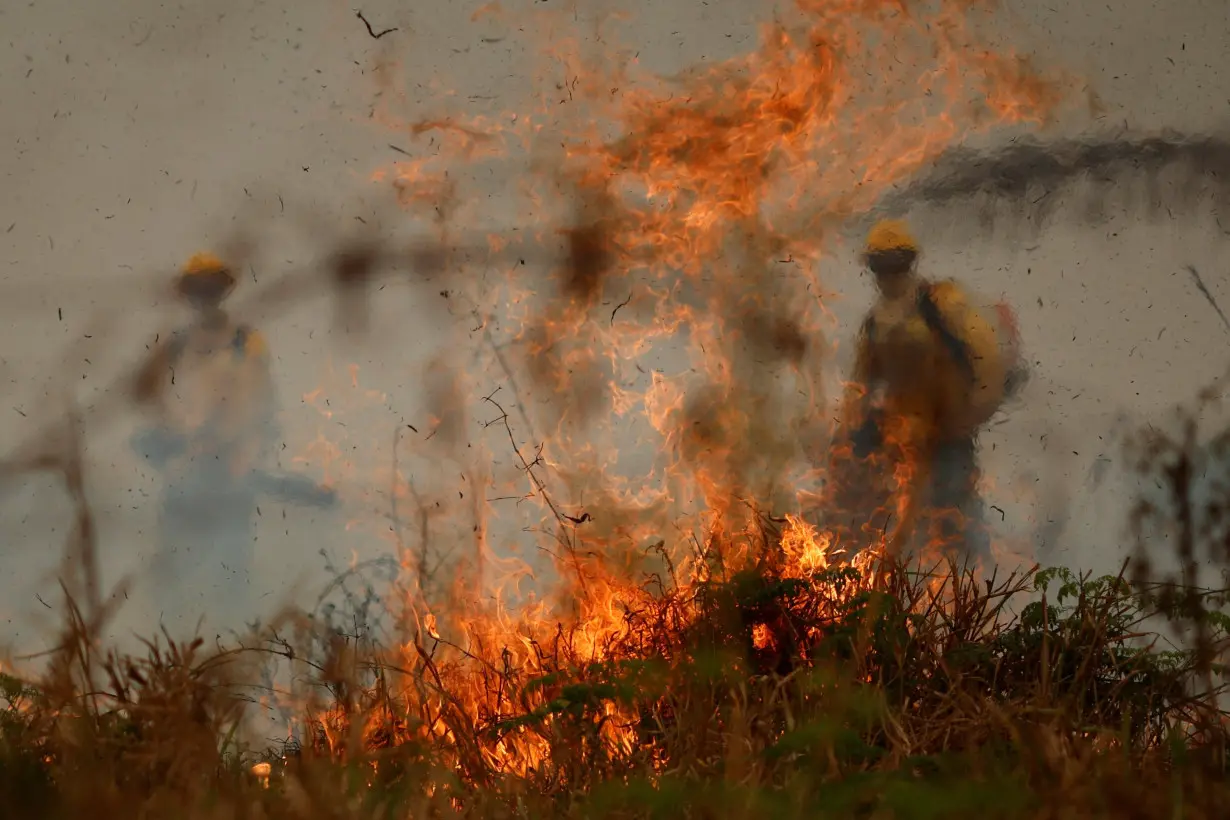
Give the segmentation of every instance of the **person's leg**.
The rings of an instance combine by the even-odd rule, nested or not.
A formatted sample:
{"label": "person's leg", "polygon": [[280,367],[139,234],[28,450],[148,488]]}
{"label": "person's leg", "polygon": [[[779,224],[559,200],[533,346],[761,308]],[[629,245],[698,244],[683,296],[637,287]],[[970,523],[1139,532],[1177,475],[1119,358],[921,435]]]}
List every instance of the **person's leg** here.
{"label": "person's leg", "polygon": [[253,562],[253,536],[251,520],[252,503],[249,497],[231,498],[225,509],[226,518],[217,535],[218,551],[212,559],[213,571],[210,576],[214,586],[210,594],[215,606],[216,622],[225,635],[231,630],[242,631],[254,617],[252,602],[251,570]]}
{"label": "person's leg", "polygon": [[[237,639],[244,640],[248,625],[255,620],[251,573],[254,555],[253,528],[256,500],[252,485],[248,482],[237,482],[225,493],[218,494],[214,500],[215,519],[216,525],[213,534],[215,548],[209,558],[206,591],[209,608],[206,625],[210,635],[220,635],[224,642],[230,643]],[[242,669],[236,668],[231,682],[231,693],[245,703],[236,705],[241,728],[239,737],[253,742],[266,739],[267,734],[256,733],[260,709],[253,705],[270,694],[260,686],[259,668],[245,664]]]}
{"label": "person's leg", "polygon": [[242,629],[251,616],[249,573],[253,552],[251,523],[256,501],[247,482],[236,482],[207,462],[168,487],[162,510],[160,546],[154,571],[155,598],[162,620],[174,634],[185,636],[195,632],[203,616],[205,623],[202,628],[213,634]]}
{"label": "person's leg", "polygon": [[222,490],[215,487],[195,496],[197,514],[189,522],[194,532],[187,540],[184,563],[190,558],[194,571],[181,591],[185,607],[192,610],[192,627],[204,616],[203,630],[211,637],[216,634],[227,635],[233,630],[242,630],[249,615],[247,602],[248,574],[252,551],[250,514],[254,505],[249,496],[238,489]]}
{"label": "person's leg", "polygon": [[902,457],[897,448],[885,446],[883,431],[884,415],[878,412],[872,414],[857,430],[847,431],[833,442],[826,479],[824,527],[836,536],[838,545],[850,556],[877,544],[891,524],[894,498],[892,477],[896,463]]}
{"label": "person's leg", "polygon": [[991,558],[989,530],[986,523],[983,501],[978,491],[980,473],[976,458],[976,442],[971,438],[943,444],[937,451],[933,471],[930,511],[935,521],[934,535],[940,542],[942,548],[954,554],[959,562],[988,562]]}
{"label": "person's leg", "polygon": [[[201,610],[200,558],[209,548],[208,517],[200,514],[198,494],[193,482],[186,480],[168,486],[160,513],[158,549],[152,567],[153,599],[156,609],[153,623],[165,627],[174,640],[187,639],[194,633]],[[161,634],[161,628],[155,628],[156,633]]]}

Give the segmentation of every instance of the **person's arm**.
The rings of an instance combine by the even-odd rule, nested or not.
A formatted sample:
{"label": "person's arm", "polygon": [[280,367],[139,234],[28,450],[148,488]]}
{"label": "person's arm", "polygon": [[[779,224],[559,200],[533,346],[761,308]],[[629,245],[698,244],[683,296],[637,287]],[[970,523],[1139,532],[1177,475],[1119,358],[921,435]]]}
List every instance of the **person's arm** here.
{"label": "person's arm", "polygon": [[846,383],[838,421],[838,439],[846,441],[854,447],[853,454],[858,460],[867,457],[879,447],[882,442],[881,420],[876,412],[882,380],[880,366],[872,340],[873,319],[868,317],[857,336],[855,358],[849,379]]}
{"label": "person's arm", "polygon": [[869,408],[871,400],[879,386],[880,378],[879,368],[871,338],[873,329],[872,318],[868,317],[861,328],[855,342],[856,346],[855,358],[849,379],[845,384],[841,415],[842,424],[848,429],[858,428]]}
{"label": "person's arm", "polygon": [[185,445],[182,434],[168,426],[163,411],[164,396],[171,383],[171,373],[183,344],[182,334],[176,333],[170,335],[166,341],[156,348],[136,374],[132,386],[133,395],[137,404],[153,416],[146,423],[141,424],[130,439],[130,446],[137,455],[150,461],[160,468],[170,459],[182,451]]}
{"label": "person's arm", "polygon": [[141,368],[137,371],[132,384],[133,396],[138,404],[145,407],[157,406],[161,401],[164,392],[169,385],[173,368],[185,343],[181,333],[177,332],[169,335],[165,342],[155,348]]}
{"label": "person's arm", "polygon": [[245,346],[245,362],[248,366],[251,379],[249,383],[253,405],[255,420],[270,430],[276,429],[278,417],[277,396],[272,371],[272,363],[269,349],[265,336],[256,330],[249,330]]}
{"label": "person's arm", "polygon": [[250,446],[245,447],[247,458],[254,462],[271,453],[280,435],[279,417],[277,395],[273,377],[270,352],[265,336],[255,329],[247,330],[244,342],[242,362],[244,370],[242,395],[245,411],[239,432]]}

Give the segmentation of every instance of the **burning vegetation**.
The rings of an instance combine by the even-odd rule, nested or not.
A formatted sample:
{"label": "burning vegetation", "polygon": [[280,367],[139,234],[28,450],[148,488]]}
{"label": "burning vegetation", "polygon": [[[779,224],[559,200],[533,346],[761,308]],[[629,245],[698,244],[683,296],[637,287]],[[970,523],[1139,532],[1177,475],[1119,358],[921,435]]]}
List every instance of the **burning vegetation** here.
{"label": "burning vegetation", "polygon": [[[1068,101],[1068,83],[980,45],[971,20],[982,4],[959,0],[798,0],[791,17],[766,26],[757,51],[668,80],[638,76],[634,61],[579,48],[553,30],[552,54],[571,78],[534,108],[483,119],[444,113],[407,123],[386,103],[374,112],[379,123],[430,146],[372,174],[428,232],[404,246],[349,239],[320,273],[252,288],[245,306],[277,306],[330,287],[340,324],[375,335],[375,289],[397,279],[425,283],[469,319],[465,337],[421,375],[427,422],[396,425],[387,466],[366,475],[323,435],[301,457],[352,511],[368,501],[353,486],[386,485],[394,566],[374,582],[360,565],[339,573],[331,610],[283,614],[226,645],[162,634],[139,659],[100,647],[98,630],[114,612],[98,588],[96,539],[83,487],[77,419],[55,427],[5,464],[9,473],[60,471],[78,505],[78,525],[66,562],[66,628],[40,679],[0,675],[0,805],[10,816],[339,817],[909,817],[1224,816],[1230,804],[1217,660],[1228,626],[1217,594],[1140,575],[1091,578],[999,560],[960,566],[938,542],[899,555],[884,516],[912,525],[916,447],[889,465],[842,442],[819,377],[832,352],[820,273],[841,229],[886,202],[1020,193],[1034,176],[1066,177],[1069,143],[1048,164],[1014,153],[990,182],[941,172],[965,137],[1000,127],[1045,127]],[[1177,521],[1185,568],[1220,537],[1218,505],[1192,510],[1191,477],[1225,442],[1189,437],[1148,443],[1174,490],[1172,519],[1155,507],[1141,512],[1156,527]],[[489,160],[525,164],[522,191],[534,224],[487,230],[454,172]],[[290,740],[269,751],[240,742],[252,699],[285,710]],[[1196,648],[1161,653],[1149,640],[1165,618],[1196,629]],[[92,408],[96,417],[156,399],[148,361],[124,399]],[[293,679],[252,697],[250,681],[273,658]],[[852,463],[891,491],[873,499],[841,477]],[[348,411],[320,389],[304,399],[327,417]],[[878,46],[891,40],[902,76],[881,71]],[[411,479],[410,460],[430,466],[439,479]]]}

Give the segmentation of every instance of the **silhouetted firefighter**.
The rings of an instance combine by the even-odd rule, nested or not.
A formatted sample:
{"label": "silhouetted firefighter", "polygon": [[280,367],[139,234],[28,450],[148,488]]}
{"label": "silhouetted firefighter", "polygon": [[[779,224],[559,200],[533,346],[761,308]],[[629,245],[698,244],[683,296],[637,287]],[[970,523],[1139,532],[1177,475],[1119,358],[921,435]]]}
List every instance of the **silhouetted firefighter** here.
{"label": "silhouetted firefighter", "polygon": [[221,307],[237,282],[227,265],[210,254],[196,254],[178,276],[177,292],[194,310],[195,321],[172,336],[140,377],[140,393],[155,406],[155,424],[138,432],[135,444],[139,452],[165,473],[166,484],[160,512],[158,552],[153,569],[156,601],[167,621],[187,615],[189,608],[215,622],[222,618],[236,628],[253,615],[249,572],[254,551],[252,519],[260,494],[271,493],[292,501],[320,504],[332,502],[332,493],[303,478],[266,471],[279,437],[276,402],[266,341],[256,329],[234,322]]}
{"label": "silhouetted firefighter", "polygon": [[989,533],[978,488],[980,473],[976,457],[976,439],[983,426],[1021,386],[1026,374],[1020,363],[1015,325],[1007,307],[973,304],[969,292],[952,280],[929,281],[917,273],[918,246],[904,222],[889,219],[876,224],[868,234],[863,260],[874,276],[879,296],[863,323],[858,340],[855,365],[842,413],[842,424],[856,460],[875,462],[862,474],[874,478],[871,487],[853,481],[838,506],[865,518],[867,509],[856,497],[860,492],[879,503],[887,500],[888,484],[905,481],[912,501],[904,510],[887,510],[896,520],[872,522],[874,526],[897,532],[911,550],[929,542],[958,558],[990,560]]}

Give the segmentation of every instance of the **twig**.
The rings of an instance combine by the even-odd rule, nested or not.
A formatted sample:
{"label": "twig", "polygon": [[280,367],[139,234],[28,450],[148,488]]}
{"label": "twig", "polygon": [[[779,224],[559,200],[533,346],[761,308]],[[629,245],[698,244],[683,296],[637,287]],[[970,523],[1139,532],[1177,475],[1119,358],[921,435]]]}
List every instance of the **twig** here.
{"label": "twig", "polygon": [[1230,320],[1217,303],[1215,299],[1205,284],[1199,272],[1194,266],[1189,264],[1186,268],[1193,279],[1197,288],[1217,313],[1222,320],[1224,325],[1230,330]]}
{"label": "twig", "polygon": [[613,325],[616,314],[621,308],[629,304],[633,294],[630,292],[628,297],[614,308],[611,314],[610,320],[610,324]]}
{"label": "twig", "polygon": [[[513,372],[491,332],[490,323],[475,310],[472,314],[481,321],[484,329],[484,336],[503,371],[515,395],[520,394]],[[530,436],[536,437],[534,426],[525,410],[523,402],[518,398],[516,406]]]}
{"label": "twig", "polygon": [[[557,508],[547,491],[545,485],[533,470],[533,466],[541,462],[541,456],[536,456],[534,462],[527,461],[516,442],[509,423],[507,411],[495,400],[494,392],[482,399],[492,405],[500,412],[500,417],[487,423],[487,426],[502,422],[514,451],[523,466],[524,470],[531,480],[537,492],[543,499],[560,525],[567,531],[566,521],[571,520]],[[569,538],[563,541],[572,558],[582,590],[589,594],[575,546]]]}
{"label": "twig", "polygon": [[[419,594],[426,602],[427,594],[427,587],[434,573],[428,569],[428,547],[429,541],[428,510],[412,481],[406,480],[406,486],[418,509],[420,520],[420,547],[418,559],[419,563],[417,574],[418,578]],[[401,533],[401,523],[397,503],[396,483],[400,476],[399,455],[401,428],[400,423],[395,431],[393,455],[393,482],[391,512],[399,550],[404,550],[404,540]],[[405,424],[406,427],[417,433],[419,432],[413,425]]]}
{"label": "twig", "polygon": [[390,28],[383,30],[378,33],[374,30],[370,22],[365,17],[362,11],[358,11],[355,16],[363,22],[369,34],[372,38],[377,40],[386,35],[399,30],[396,28]]}

